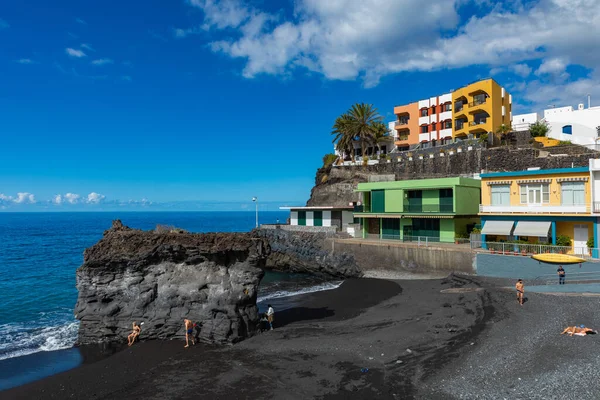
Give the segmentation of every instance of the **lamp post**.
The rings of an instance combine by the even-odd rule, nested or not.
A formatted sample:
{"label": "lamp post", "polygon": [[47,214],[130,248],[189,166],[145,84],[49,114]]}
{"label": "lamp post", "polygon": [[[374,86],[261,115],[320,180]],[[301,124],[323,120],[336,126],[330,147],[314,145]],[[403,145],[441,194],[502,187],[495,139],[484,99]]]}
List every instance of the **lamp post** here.
{"label": "lamp post", "polygon": [[252,200],[255,204],[256,222],[256,228],[260,227],[259,226],[258,219],[258,199],[257,197],[253,197]]}

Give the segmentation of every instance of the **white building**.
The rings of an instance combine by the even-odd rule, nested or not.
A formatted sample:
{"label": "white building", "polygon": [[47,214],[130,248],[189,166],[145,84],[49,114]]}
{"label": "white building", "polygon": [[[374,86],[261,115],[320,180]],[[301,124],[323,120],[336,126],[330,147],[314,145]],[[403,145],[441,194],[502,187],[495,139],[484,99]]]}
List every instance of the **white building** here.
{"label": "white building", "polygon": [[592,107],[584,108],[584,104],[579,104],[577,110],[570,106],[566,107],[554,108],[544,110],[544,118],[550,127],[550,131],[547,137],[563,141],[570,141],[571,143],[589,147],[598,145],[598,139],[600,127],[600,107]]}
{"label": "white building", "polygon": [[529,113],[527,114],[514,115],[512,119],[512,127],[513,131],[528,131],[531,125],[539,120],[539,115],[536,113]]}
{"label": "white building", "polygon": [[290,210],[290,226],[294,227],[335,227],[337,231],[344,231],[354,235],[354,223],[353,206],[342,207],[324,206],[301,206],[297,207],[279,207],[283,210]]}

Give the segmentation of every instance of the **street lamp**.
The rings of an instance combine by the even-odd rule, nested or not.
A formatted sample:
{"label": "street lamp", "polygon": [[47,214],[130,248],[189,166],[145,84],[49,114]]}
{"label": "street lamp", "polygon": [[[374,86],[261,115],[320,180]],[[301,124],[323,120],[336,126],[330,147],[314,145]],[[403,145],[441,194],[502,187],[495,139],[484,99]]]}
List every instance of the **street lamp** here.
{"label": "street lamp", "polygon": [[258,199],[257,197],[253,197],[252,200],[255,204],[256,208],[256,228],[260,227],[259,226],[258,219]]}

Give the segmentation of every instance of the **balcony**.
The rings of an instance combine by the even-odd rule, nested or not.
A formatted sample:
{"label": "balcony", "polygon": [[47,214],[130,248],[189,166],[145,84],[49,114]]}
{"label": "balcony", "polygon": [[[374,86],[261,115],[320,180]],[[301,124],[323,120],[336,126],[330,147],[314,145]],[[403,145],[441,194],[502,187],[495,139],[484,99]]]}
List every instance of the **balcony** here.
{"label": "balcony", "polygon": [[487,123],[487,119],[485,118],[474,121],[472,121],[468,124],[471,126],[474,126],[486,124]]}
{"label": "balcony", "polygon": [[453,204],[433,204],[429,205],[425,204],[420,205],[407,205],[403,208],[405,213],[453,213]]}
{"label": "balcony", "polygon": [[409,135],[408,134],[404,134],[402,135],[398,135],[396,138],[396,140],[397,142],[406,141],[409,139]]}
{"label": "balcony", "polygon": [[408,124],[409,120],[408,118],[402,118],[396,121],[395,122],[395,128],[397,128]]}
{"label": "balcony", "polygon": [[469,103],[469,107],[474,107],[485,104],[487,99],[480,99],[476,100],[472,101],[474,102]]}
{"label": "balcony", "polygon": [[[591,214],[591,204],[584,204],[582,205],[520,205],[516,206],[508,205],[479,205],[479,214],[538,214],[542,215],[547,214]],[[598,209],[600,213],[600,203],[594,203],[594,209]]]}

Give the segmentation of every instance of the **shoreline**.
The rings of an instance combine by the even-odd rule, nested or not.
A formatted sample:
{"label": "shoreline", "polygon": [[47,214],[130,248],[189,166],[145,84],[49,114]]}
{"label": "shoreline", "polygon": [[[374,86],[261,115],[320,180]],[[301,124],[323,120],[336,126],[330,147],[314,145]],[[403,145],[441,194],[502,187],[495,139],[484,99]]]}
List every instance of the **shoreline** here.
{"label": "shoreline", "polygon": [[[369,278],[348,279],[337,289],[294,296],[300,301],[296,306],[276,313],[275,330],[262,333],[231,346],[220,346],[201,344],[184,349],[182,337],[171,341],[145,341],[99,361],[0,393],[0,399],[123,398],[133,396],[154,399],[194,399],[201,397],[216,399],[242,399],[273,398],[374,399],[424,398],[433,399],[516,397],[523,398],[558,398],[567,393],[590,398],[589,394],[600,392],[600,383],[595,372],[596,355],[600,349],[600,337],[572,338],[559,335],[564,326],[582,323],[595,328],[600,327],[600,318],[593,312],[600,304],[600,299],[593,297],[559,297],[528,292],[526,305],[519,307],[512,292],[505,289],[506,280],[457,275],[451,275],[443,279],[393,281]],[[565,368],[576,370],[577,376],[565,372]]]}
{"label": "shoreline", "polygon": [[[289,396],[289,384],[293,385],[295,393],[303,393],[300,397],[331,396],[354,393],[354,385],[362,395],[387,398],[389,389],[381,385],[385,369],[412,368],[427,362],[432,351],[443,353],[446,341],[468,327],[476,320],[475,311],[458,316],[450,328],[441,328],[430,336],[439,336],[434,350],[424,342],[422,330],[439,305],[440,285],[471,284],[461,278],[450,278],[445,284],[443,280],[394,281],[370,278],[348,279],[337,289],[298,295],[299,305],[276,313],[275,331],[263,333],[232,346],[197,345],[184,350],[182,340],[142,342],[106,358],[33,382],[0,393],[0,399],[80,397],[84,395],[91,399],[110,397],[117,393],[123,397],[143,393],[151,398],[171,398],[165,394],[175,379],[182,374],[191,379],[180,385],[183,392],[174,397],[187,398],[183,393],[200,391],[211,398],[229,398],[243,392],[242,398]],[[408,381],[392,385],[395,392],[407,394],[415,392],[412,378]],[[398,351],[393,340],[400,332],[414,352]],[[454,319],[452,308],[438,310],[442,319]],[[417,296],[422,300],[422,306],[406,307],[406,301]],[[476,309],[478,294],[474,293],[466,309]],[[411,321],[417,325],[403,330],[404,320]],[[270,387],[272,378],[281,382],[266,391],[262,387]],[[181,372],[180,363],[186,364],[186,370]],[[246,386],[249,381],[264,383]],[[360,373],[362,368],[368,368],[370,373]]]}

